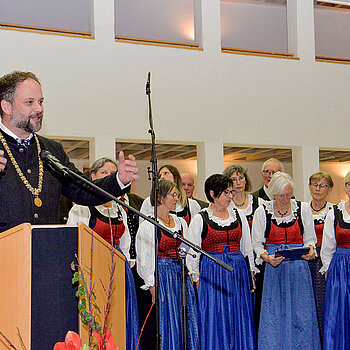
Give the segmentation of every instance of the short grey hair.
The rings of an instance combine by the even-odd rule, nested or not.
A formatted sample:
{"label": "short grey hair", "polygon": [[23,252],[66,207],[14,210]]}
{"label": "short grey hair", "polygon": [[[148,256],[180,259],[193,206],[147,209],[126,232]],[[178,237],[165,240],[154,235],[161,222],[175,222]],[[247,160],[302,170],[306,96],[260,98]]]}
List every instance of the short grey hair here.
{"label": "short grey hair", "polygon": [[273,162],[274,162],[278,163],[280,167],[280,171],[283,172],[284,172],[284,168],[283,164],[277,159],[275,158],[271,158],[267,160],[263,163],[261,170],[263,172],[265,169],[268,163]]}
{"label": "short grey hair", "polygon": [[95,161],[90,168],[87,173],[88,176],[91,177],[91,174],[96,174],[98,170],[104,166],[105,164],[109,162],[115,165],[117,170],[118,170],[118,165],[116,161],[110,158],[104,157],[102,158],[100,158]]}
{"label": "short grey hair", "polygon": [[287,185],[291,185],[293,193],[294,194],[296,188],[294,183],[292,179],[289,174],[282,172],[276,172],[271,178],[268,189],[268,194],[270,198],[272,198],[277,194],[282,194],[284,190]]}

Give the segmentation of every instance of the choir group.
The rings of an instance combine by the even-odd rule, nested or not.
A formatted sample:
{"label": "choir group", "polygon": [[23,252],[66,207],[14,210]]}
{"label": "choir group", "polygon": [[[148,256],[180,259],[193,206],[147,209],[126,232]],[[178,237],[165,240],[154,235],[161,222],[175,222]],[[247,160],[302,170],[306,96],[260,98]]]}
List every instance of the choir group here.
{"label": "choir group", "polygon": [[[328,173],[318,172],[309,177],[309,187],[312,201],[301,202],[294,198],[295,184],[278,160],[271,158],[262,165],[263,187],[250,195],[251,183],[246,169],[238,165],[231,165],[221,174],[214,174],[207,178],[204,189],[209,205],[193,198],[188,174],[181,179],[179,172],[173,165],[165,165],[159,169],[159,191],[156,199],[152,193],[144,201],[136,195],[125,195],[122,199],[151,218],[156,205],[158,222],[172,232],[178,232],[207,252],[234,268],[232,273],[227,271],[208,258],[197,253],[188,254],[186,260],[188,271],[187,289],[188,297],[188,349],[241,349],[286,349],[319,350],[350,349],[350,209],[349,200],[334,205],[326,200],[334,184]],[[155,237],[153,225],[138,218],[114,202],[94,207],[72,206],[67,223],[85,222],[110,243],[112,233],[114,245],[127,257],[126,272],[127,350],[135,349],[139,334],[139,317],[142,325],[144,318],[144,308],[147,303],[144,292],[148,294],[150,306],[155,299],[154,276],[155,265],[154,254]],[[159,319],[161,338],[161,349],[172,350],[182,349],[181,302],[179,243],[166,231],[158,230],[159,303]],[[91,173],[92,178],[100,178],[118,170],[114,161],[105,158],[96,162]],[[350,200],[350,171],[343,179],[346,193]],[[145,350],[154,348],[145,334],[146,341],[141,342]]]}

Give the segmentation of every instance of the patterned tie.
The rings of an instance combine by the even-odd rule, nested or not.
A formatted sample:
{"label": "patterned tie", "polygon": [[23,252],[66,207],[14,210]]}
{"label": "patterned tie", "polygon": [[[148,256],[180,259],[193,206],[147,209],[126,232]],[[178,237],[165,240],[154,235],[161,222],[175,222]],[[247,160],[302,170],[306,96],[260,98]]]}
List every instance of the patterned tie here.
{"label": "patterned tie", "polygon": [[17,140],[16,140],[18,144],[18,145],[23,146],[26,148],[27,148],[30,143],[30,139],[23,139],[17,138]]}

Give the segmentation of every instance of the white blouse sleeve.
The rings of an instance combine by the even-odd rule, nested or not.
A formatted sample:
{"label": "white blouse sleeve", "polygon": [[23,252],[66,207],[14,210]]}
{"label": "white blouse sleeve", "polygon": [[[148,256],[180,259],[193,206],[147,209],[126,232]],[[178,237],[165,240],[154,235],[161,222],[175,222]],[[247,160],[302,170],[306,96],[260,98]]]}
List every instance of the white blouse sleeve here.
{"label": "white blouse sleeve", "polygon": [[191,198],[188,199],[190,213],[191,215],[191,219],[196,215],[198,214],[201,209],[201,208],[198,202]]}
{"label": "white blouse sleeve", "polygon": [[[151,204],[150,199],[150,197],[146,197],[141,206],[140,211],[141,213],[147,216],[151,216],[153,217],[154,212],[154,208]],[[139,223],[141,224],[144,220],[143,218],[139,217]]]}
{"label": "white blouse sleeve", "polygon": [[150,286],[154,286],[154,272],[155,268],[154,243],[154,230],[153,225],[146,221],[143,221],[140,225],[136,237],[136,243],[137,271],[139,275],[144,281],[145,285],[140,288],[144,289],[149,289]]}
{"label": "white blouse sleeve", "polygon": [[69,225],[74,225],[78,223],[83,223],[89,226],[89,223],[91,215],[90,209],[86,206],[79,205],[75,204],[71,209],[69,212],[68,219],[66,224]]}
{"label": "white blouse sleeve", "polygon": [[[203,220],[201,215],[197,213],[192,219],[189,227],[188,234],[188,239],[196,245],[201,246],[202,242],[201,236],[203,228]],[[192,277],[193,281],[196,282],[199,280],[199,275],[200,253],[193,251],[191,248],[187,256],[186,261],[189,273]],[[195,255],[195,258],[192,256]]]}
{"label": "white blouse sleeve", "polygon": [[256,263],[260,265],[263,261],[260,257],[262,253],[267,253],[267,252],[264,248],[264,244],[266,240],[265,238],[266,222],[266,218],[265,211],[263,206],[259,206],[256,211],[253,218],[252,229],[252,243],[254,251],[257,256],[256,259]]}
{"label": "white blouse sleeve", "polygon": [[258,273],[259,271],[260,270],[255,267],[254,259],[253,250],[251,239],[250,230],[248,222],[245,215],[239,211],[238,210],[242,225],[242,235],[240,243],[240,250],[245,258],[247,255],[249,260],[250,270],[253,272]]}
{"label": "white blouse sleeve", "polygon": [[317,240],[316,234],[315,231],[313,215],[309,204],[305,202],[301,202],[301,215],[304,228],[303,240],[304,246],[311,246],[315,247]]}
{"label": "white blouse sleeve", "polygon": [[335,236],[334,221],[335,220],[334,209],[332,208],[328,213],[325,220],[321,250],[320,254],[322,263],[323,265],[319,272],[323,274],[326,272],[332,259],[334,252],[335,254],[337,244]]}
{"label": "white blouse sleeve", "polygon": [[[129,251],[131,242],[131,238],[127,222],[127,215],[124,209],[120,208],[118,209],[120,210],[122,215],[123,221],[125,228],[125,230],[121,238],[120,239],[120,244],[119,246],[123,253],[126,257],[129,262],[130,262],[130,255]],[[134,267],[135,262],[130,263],[131,268],[133,265]]]}

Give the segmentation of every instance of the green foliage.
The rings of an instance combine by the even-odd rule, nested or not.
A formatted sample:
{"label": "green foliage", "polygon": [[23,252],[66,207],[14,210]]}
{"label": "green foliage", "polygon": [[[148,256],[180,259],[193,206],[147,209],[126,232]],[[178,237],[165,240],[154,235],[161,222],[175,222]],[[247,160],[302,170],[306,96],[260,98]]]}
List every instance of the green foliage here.
{"label": "green foliage", "polygon": [[82,322],[86,325],[88,325],[94,318],[92,314],[85,310],[82,310],[80,313],[81,319],[82,317]]}
{"label": "green foliage", "polygon": [[79,287],[77,293],[76,291],[76,296],[78,297],[86,295],[84,286],[82,285],[80,286]]}
{"label": "green foliage", "polygon": [[92,304],[96,310],[97,312],[101,314],[101,311],[99,307],[97,306],[99,305],[93,304]]}
{"label": "green foliage", "polygon": [[102,330],[102,326],[97,322],[95,322],[94,329],[96,332],[100,333]]}
{"label": "green foliage", "polygon": [[86,299],[84,298],[82,299],[81,300],[81,301],[78,305],[78,310],[82,310],[86,309]]}
{"label": "green foliage", "polygon": [[77,272],[75,272],[72,279],[72,283],[73,285],[78,282],[79,282],[80,278],[79,273]]}

